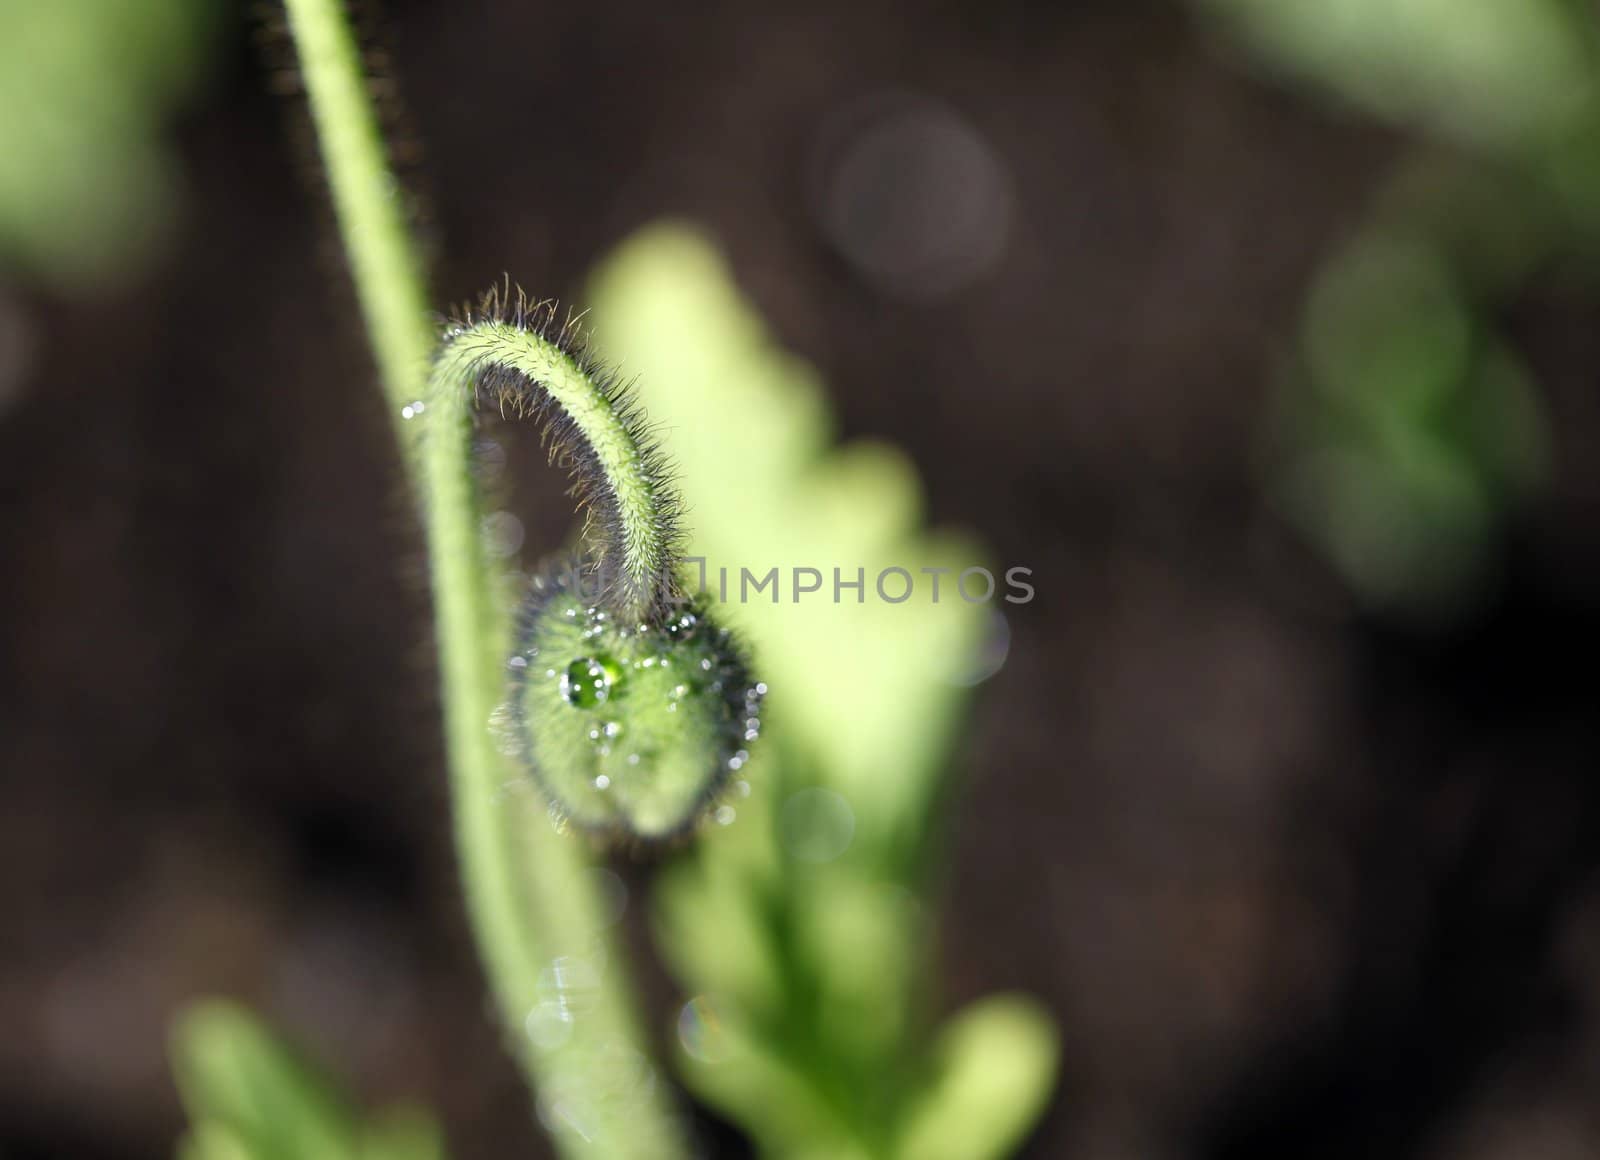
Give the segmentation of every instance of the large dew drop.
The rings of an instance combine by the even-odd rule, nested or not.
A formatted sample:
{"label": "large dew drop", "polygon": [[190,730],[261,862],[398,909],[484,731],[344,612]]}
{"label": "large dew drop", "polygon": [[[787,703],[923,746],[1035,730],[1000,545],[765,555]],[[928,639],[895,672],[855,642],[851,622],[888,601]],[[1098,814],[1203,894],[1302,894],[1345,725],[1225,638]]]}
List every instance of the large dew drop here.
{"label": "large dew drop", "polygon": [[572,662],[561,677],[561,692],[567,703],[579,708],[592,708],[609,700],[621,676],[617,666],[606,658],[586,657]]}

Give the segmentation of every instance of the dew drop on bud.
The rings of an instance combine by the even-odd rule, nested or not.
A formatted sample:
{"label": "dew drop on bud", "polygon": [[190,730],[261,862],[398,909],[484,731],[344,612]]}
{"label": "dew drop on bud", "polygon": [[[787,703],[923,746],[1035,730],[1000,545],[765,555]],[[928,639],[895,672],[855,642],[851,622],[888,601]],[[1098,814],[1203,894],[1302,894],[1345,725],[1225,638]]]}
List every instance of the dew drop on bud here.
{"label": "dew drop on bud", "polygon": [[619,675],[603,658],[588,657],[578,659],[570,664],[561,679],[561,693],[568,703],[579,708],[592,708],[608,700]]}

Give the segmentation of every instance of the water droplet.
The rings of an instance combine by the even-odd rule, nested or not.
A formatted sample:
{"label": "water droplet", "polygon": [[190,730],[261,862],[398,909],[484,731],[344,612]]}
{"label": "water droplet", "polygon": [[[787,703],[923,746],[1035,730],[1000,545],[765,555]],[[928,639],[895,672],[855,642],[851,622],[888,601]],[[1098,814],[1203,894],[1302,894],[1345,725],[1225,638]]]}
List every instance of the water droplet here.
{"label": "water droplet", "polygon": [[410,420],[423,414],[426,409],[424,401],[418,400],[402,407],[401,411],[401,415],[404,420]]}
{"label": "water droplet", "polygon": [[813,204],[818,226],[829,241],[868,283],[889,297],[929,302],[961,291],[998,265],[1009,244],[1014,206],[1013,178],[1008,166],[974,124],[957,111],[926,97],[887,93],[842,111],[819,140],[812,167]]}
{"label": "water droplet", "polygon": [[736,809],[730,805],[724,804],[717,807],[714,813],[714,819],[719,825],[726,826],[731,825],[736,819]]}
{"label": "water droplet", "polygon": [[600,658],[588,657],[573,661],[562,676],[561,693],[568,703],[580,708],[591,708],[603,703],[610,697],[614,682],[613,666],[609,666]]}
{"label": "water droplet", "polygon": [[802,862],[819,863],[831,861],[845,852],[852,840],[855,826],[854,814],[849,802],[837,792],[819,788],[809,788],[794,793],[784,802],[779,820],[780,835],[783,843],[793,857]]}
{"label": "water droplet", "polygon": [[701,1062],[716,1063],[726,1059],[731,1049],[721,1016],[713,1002],[707,996],[698,996],[684,1004],[676,1024],[680,1043],[687,1054]]}
{"label": "water droplet", "polygon": [[600,774],[594,778],[594,787],[599,790],[604,790],[608,789],[611,783],[610,777],[604,774]]}
{"label": "water droplet", "polygon": [[757,696],[765,696],[768,691],[768,687],[766,683],[762,682],[758,682],[756,685],[754,690]]}
{"label": "water droplet", "polygon": [[584,957],[570,955],[556,958],[540,973],[537,985],[539,994],[549,1001],[555,1001],[568,1011],[581,1013],[593,1009],[600,1001],[601,976],[595,965]]}
{"label": "water droplet", "polygon": [[623,731],[622,723],[615,721],[605,723],[603,730],[606,737],[610,738],[614,738],[620,735]]}
{"label": "water droplet", "polygon": [[533,1007],[527,1015],[524,1025],[525,1032],[535,1045],[548,1049],[562,1046],[571,1036],[574,1019],[573,1014],[564,1003],[557,999],[545,999]]}
{"label": "water droplet", "polygon": [[1003,667],[1008,657],[1011,637],[1009,624],[1006,617],[998,610],[991,609],[982,642],[974,653],[962,657],[948,679],[950,683],[962,687],[973,687],[990,678]]}

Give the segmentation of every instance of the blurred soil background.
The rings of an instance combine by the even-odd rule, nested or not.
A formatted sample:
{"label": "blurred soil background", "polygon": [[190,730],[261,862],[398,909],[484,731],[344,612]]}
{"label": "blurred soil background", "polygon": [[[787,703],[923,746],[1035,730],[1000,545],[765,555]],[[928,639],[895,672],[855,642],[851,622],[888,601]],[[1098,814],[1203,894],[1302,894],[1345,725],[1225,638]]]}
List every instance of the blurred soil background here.
{"label": "blurred soil background", "polygon": [[[1371,613],[1273,509],[1262,492],[1263,424],[1315,270],[1357,223],[1408,139],[1259,77],[1189,9],[1154,2],[736,5],[392,3],[377,21],[404,156],[425,203],[440,303],[465,300],[507,272],[537,293],[574,297],[589,266],[634,228],[668,214],[709,228],[778,336],[825,374],[844,435],[898,442],[922,471],[930,520],[974,529],[1002,564],[1032,567],[1037,599],[1011,610],[1008,662],[977,691],[945,873],[939,975],[948,1005],[1011,986],[1041,995],[1062,1022],[1066,1062],[1056,1101],[1024,1154],[1054,1160],[1237,1160],[1258,1155],[1526,1160],[1600,1155],[1600,802],[1596,651],[1600,644],[1600,292],[1557,266],[1532,278],[1493,321],[1534,371],[1551,433],[1549,481],[1507,524],[1484,595],[1442,624]],[[182,1120],[163,1052],[168,1017],[190,997],[221,992],[248,1000],[373,1102],[416,1097],[440,1110],[457,1160],[546,1155],[523,1090],[491,1027],[453,876],[419,545],[299,110],[256,13],[223,20],[206,88],[174,121],[182,204],[164,254],[120,285],[77,294],[0,282],[0,898],[0,1157],[141,1160],[168,1155]],[[554,548],[570,528],[559,476],[532,463],[517,496],[530,550]],[[884,152],[849,144],[886,116],[916,130]],[[653,1026],[666,1029],[681,995],[647,967]],[[709,1155],[747,1155],[733,1130],[701,1117]],[[971,234],[931,241],[921,222],[971,222]],[[647,962],[646,926],[635,904],[629,935]],[[637,903],[650,869],[626,867]]]}

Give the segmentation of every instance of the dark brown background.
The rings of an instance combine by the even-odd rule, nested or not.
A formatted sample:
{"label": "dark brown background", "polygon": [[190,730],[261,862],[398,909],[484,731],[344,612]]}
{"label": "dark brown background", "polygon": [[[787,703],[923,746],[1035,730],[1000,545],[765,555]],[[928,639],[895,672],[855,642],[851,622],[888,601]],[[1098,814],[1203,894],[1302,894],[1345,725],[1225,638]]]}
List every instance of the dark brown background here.
{"label": "dark brown background", "polygon": [[[1597,1154],[1600,796],[1594,781],[1600,544],[1593,288],[1552,272],[1497,320],[1537,370],[1555,431],[1555,481],[1508,535],[1499,592],[1482,611],[1445,633],[1422,634],[1360,614],[1263,507],[1255,465],[1261,416],[1307,280],[1407,142],[1267,85],[1229,61],[1182,8],[1151,3],[726,6],[393,2],[382,20],[433,225],[440,301],[465,298],[507,271],[540,293],[574,294],[588,265],[637,225],[671,212],[706,224],[782,340],[824,370],[846,433],[902,443],[923,471],[934,520],[974,528],[1003,560],[1033,566],[1039,598],[1014,616],[1011,660],[978,696],[943,913],[942,990],[952,1003],[1004,986],[1034,990],[1059,1014],[1066,1050],[1059,1095],[1026,1153],[1036,1157],[1573,1157]],[[453,882],[418,552],[371,373],[292,102],[271,93],[249,17],[237,16],[208,99],[178,126],[189,191],[177,249],[138,286],[90,302],[4,291],[28,368],[0,421],[0,901],[0,1156],[97,1158],[165,1156],[181,1122],[162,1054],[167,1017],[189,996],[222,992],[252,1001],[374,1101],[414,1096],[440,1109],[459,1160],[543,1155],[519,1085],[489,1025]],[[961,111],[1008,167],[1018,198],[1009,249],[989,277],[934,305],[880,297],[825,245],[808,201],[808,161],[839,110],[887,89],[932,95]],[[564,536],[557,480],[535,471],[523,499],[533,548]],[[706,1118],[708,1150],[738,1156],[737,1135]],[[669,981],[647,980],[660,1025],[672,1008]]]}

